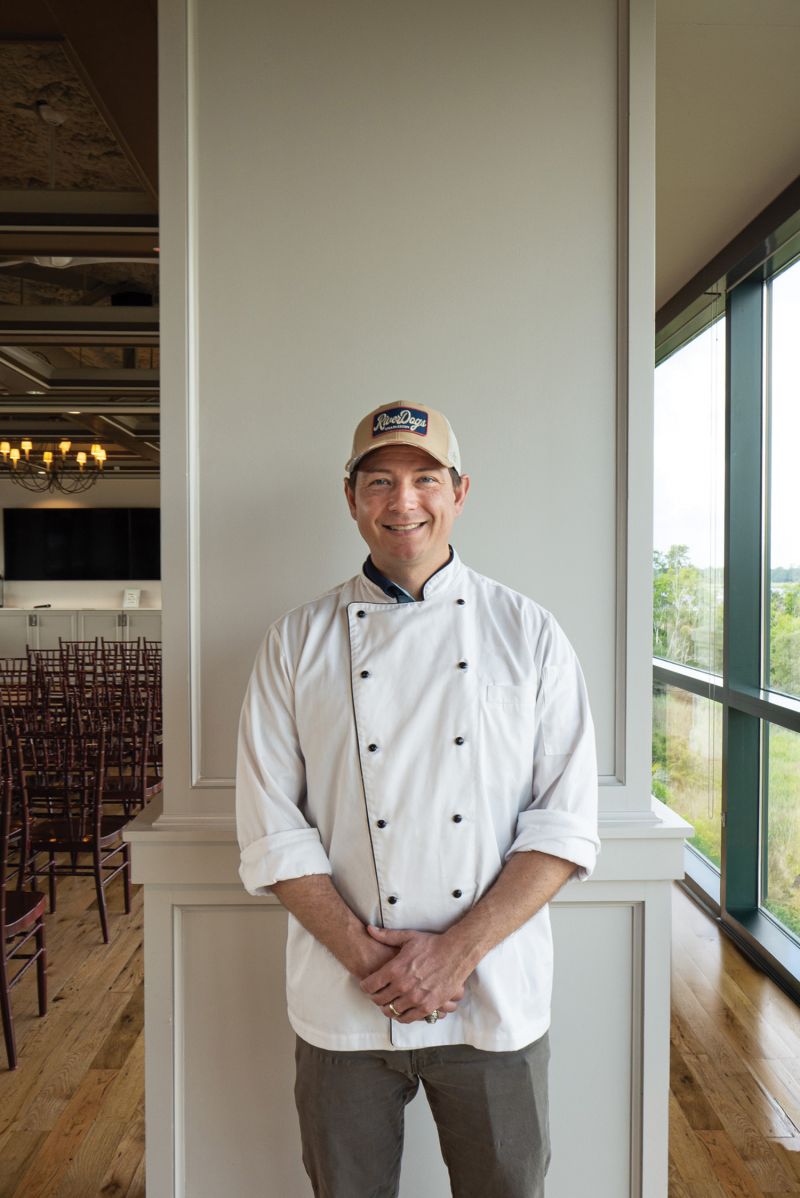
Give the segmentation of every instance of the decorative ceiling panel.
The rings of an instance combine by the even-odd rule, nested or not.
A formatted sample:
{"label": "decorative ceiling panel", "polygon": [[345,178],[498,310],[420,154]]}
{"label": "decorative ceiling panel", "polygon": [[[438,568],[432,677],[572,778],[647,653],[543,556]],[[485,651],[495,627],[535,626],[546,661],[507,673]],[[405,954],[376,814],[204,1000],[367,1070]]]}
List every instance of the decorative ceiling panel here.
{"label": "decorative ceiling panel", "polygon": [[43,189],[116,192],[142,192],[141,182],[68,55],[64,42],[58,41],[0,41],[0,145],[0,189],[27,191]]}

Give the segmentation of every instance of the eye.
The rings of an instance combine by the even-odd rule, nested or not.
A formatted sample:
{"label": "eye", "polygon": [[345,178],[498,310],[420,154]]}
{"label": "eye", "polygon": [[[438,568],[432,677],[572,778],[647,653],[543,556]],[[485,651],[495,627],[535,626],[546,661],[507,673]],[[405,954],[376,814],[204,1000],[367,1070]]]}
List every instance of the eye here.
{"label": "eye", "polygon": [[370,487],[378,487],[388,485],[389,480],[385,478],[374,478],[369,484]]}
{"label": "eye", "polygon": [[436,484],[439,480],[434,476],[421,476],[419,479],[420,482],[426,484]]}

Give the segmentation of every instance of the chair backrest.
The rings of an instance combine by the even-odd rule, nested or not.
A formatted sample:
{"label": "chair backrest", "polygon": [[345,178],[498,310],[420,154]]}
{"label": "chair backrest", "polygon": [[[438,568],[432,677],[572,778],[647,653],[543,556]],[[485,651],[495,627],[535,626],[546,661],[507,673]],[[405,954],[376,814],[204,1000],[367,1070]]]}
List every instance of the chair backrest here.
{"label": "chair backrest", "polygon": [[88,834],[100,825],[105,772],[105,731],[102,727],[95,735],[76,732],[54,732],[34,730],[18,730],[15,734],[16,756],[24,819],[58,820],[67,826],[71,837],[76,838]]}
{"label": "chair backrest", "polygon": [[[6,923],[6,887],[8,867],[8,852],[12,799],[12,788],[10,778],[0,777],[0,938],[4,938]],[[4,951],[4,945],[0,941],[0,951]]]}

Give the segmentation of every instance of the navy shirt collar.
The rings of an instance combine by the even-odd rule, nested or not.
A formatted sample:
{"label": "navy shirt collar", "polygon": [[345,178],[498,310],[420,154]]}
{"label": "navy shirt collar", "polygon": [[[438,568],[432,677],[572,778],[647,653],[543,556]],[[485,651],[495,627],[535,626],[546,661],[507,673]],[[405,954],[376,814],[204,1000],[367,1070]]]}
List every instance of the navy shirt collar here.
{"label": "navy shirt collar", "polygon": [[[399,603],[417,602],[413,596],[402,587],[392,581],[379,571],[369,555],[363,565],[363,572],[365,576],[383,590],[385,594]],[[431,577],[443,570],[453,561],[454,552],[451,546],[448,559]],[[429,578],[424,585],[428,585]]]}

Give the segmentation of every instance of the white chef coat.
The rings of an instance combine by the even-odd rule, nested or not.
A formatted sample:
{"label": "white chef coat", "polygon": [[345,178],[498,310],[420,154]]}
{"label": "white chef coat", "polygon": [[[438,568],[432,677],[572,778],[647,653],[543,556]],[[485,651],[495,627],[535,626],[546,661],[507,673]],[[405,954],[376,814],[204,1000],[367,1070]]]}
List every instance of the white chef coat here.
{"label": "white chef coat", "polygon": [[[275,881],[326,873],[360,920],[388,928],[442,931],[467,912],[494,882],[506,860],[515,852],[535,849],[576,863],[581,879],[591,874],[597,851],[597,773],[593,727],[583,677],[574,651],[553,616],[533,601],[469,569],[456,556],[426,583],[420,603],[395,603],[363,573],[273,623],[255,662],[240,722],[236,801],[242,880],[250,894],[264,894]],[[400,1024],[387,1018],[334,956],[290,915],[287,951],[287,989],[289,1021],[303,1040],[328,1049],[412,1048],[461,1042],[492,1051],[513,1051],[539,1038],[549,1028],[553,948],[547,906],[480,960],[456,1012],[436,1023]]]}

